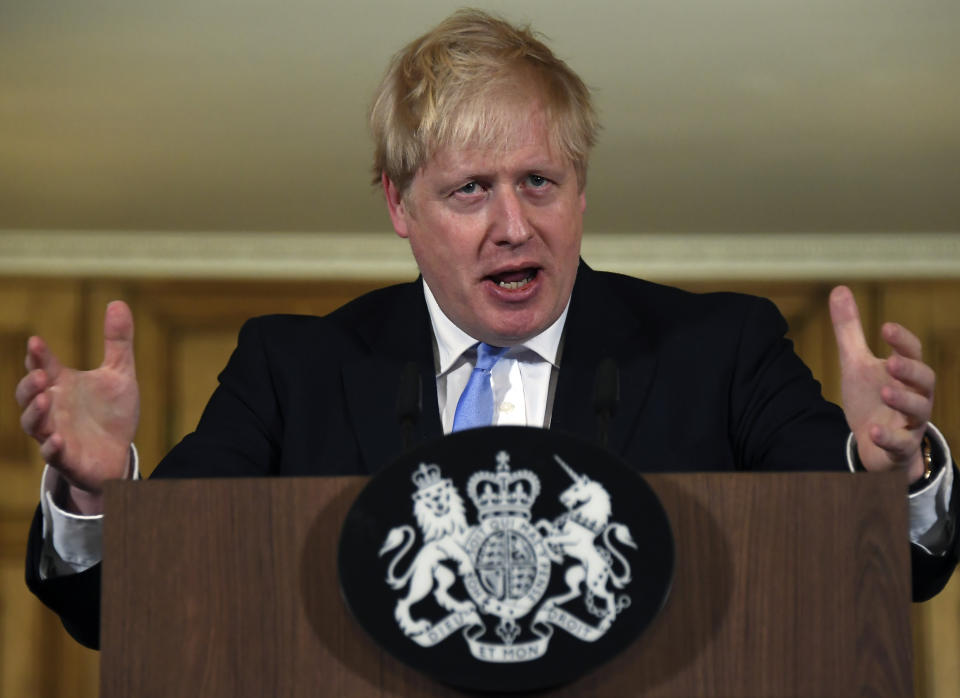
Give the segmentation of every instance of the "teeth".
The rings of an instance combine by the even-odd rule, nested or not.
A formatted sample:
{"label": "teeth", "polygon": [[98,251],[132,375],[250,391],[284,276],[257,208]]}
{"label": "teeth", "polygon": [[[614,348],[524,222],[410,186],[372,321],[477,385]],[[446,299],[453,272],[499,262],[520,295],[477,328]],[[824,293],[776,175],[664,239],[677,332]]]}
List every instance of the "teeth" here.
{"label": "teeth", "polygon": [[529,283],[532,280],[533,276],[529,276],[519,281],[501,281],[497,282],[499,287],[507,289],[514,290],[518,289]]}

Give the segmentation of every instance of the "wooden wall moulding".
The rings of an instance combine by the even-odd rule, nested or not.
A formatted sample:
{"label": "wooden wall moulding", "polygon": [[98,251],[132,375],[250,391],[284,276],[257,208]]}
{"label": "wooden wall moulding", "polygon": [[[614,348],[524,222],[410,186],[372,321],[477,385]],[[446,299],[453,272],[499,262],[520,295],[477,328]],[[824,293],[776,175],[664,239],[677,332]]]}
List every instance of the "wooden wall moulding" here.
{"label": "wooden wall moulding", "polygon": [[[409,278],[417,273],[409,246],[386,228],[378,231],[341,233],[323,232],[0,230],[0,274],[48,278],[59,274],[89,278],[216,279],[380,280],[387,278]],[[595,230],[584,233],[583,256],[594,267],[647,278],[668,278],[688,281],[729,279],[742,280],[782,279],[811,280],[839,277],[849,280],[960,278],[960,232],[862,233],[847,232],[745,233],[607,233]]]}

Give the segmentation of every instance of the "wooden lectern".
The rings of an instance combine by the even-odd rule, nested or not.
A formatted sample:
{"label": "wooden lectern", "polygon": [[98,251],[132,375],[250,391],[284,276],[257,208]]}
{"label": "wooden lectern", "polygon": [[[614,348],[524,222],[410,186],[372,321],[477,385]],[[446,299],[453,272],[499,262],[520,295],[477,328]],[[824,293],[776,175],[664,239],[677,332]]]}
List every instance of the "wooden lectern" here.
{"label": "wooden lectern", "polygon": [[[901,474],[740,474],[647,475],[668,513],[676,540],[676,574],[667,606],[643,635],[624,652],[572,684],[540,695],[560,696],[831,695],[911,695],[910,577],[906,501]],[[102,695],[106,698],[165,696],[345,696],[463,696],[400,663],[379,648],[351,618],[340,597],[335,556],[342,519],[367,479],[363,477],[120,482],[108,484],[103,576]],[[370,579],[371,590],[384,586],[383,579]]]}

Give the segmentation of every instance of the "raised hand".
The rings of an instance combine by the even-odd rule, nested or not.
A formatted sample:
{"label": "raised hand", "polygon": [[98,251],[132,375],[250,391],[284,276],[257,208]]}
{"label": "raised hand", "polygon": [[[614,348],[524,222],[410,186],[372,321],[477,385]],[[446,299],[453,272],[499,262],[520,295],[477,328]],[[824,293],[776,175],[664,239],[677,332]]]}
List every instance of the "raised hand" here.
{"label": "raised hand", "polygon": [[83,513],[98,513],[102,506],[102,490],[105,480],[123,478],[128,471],[130,448],[139,420],[139,397],[133,356],[133,319],[129,307],[121,301],[114,301],[107,306],[104,323],[104,358],[100,368],[88,371],[80,371],[62,366],[43,340],[35,336],[28,339],[26,361],[27,375],[17,384],[16,399],[22,410],[21,425],[25,432],[39,442],[44,460],[60,472],[70,486],[68,506]]}
{"label": "raised hand", "polygon": [[917,480],[924,472],[921,444],[932,409],[935,380],[934,370],[923,363],[921,341],[899,323],[885,323],[882,328],[882,336],[893,351],[885,360],[874,356],[866,342],[854,296],[848,288],[841,286],[834,289],[830,296],[830,310],[840,356],[843,404],[847,422],[856,440],[861,461],[868,470],[905,469],[910,482]]}

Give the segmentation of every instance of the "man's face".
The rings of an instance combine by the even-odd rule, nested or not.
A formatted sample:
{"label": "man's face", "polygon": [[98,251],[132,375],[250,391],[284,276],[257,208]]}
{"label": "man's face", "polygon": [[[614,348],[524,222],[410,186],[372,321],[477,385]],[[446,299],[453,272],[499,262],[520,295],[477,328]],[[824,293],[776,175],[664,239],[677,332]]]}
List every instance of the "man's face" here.
{"label": "man's face", "polygon": [[572,162],[551,149],[547,128],[540,112],[535,112],[518,128],[507,148],[440,149],[415,176],[404,196],[385,177],[384,184],[393,224],[398,235],[408,239],[421,272],[444,313],[468,335],[499,347],[519,343],[543,331],[559,317],[571,294],[577,272],[585,203]]}

